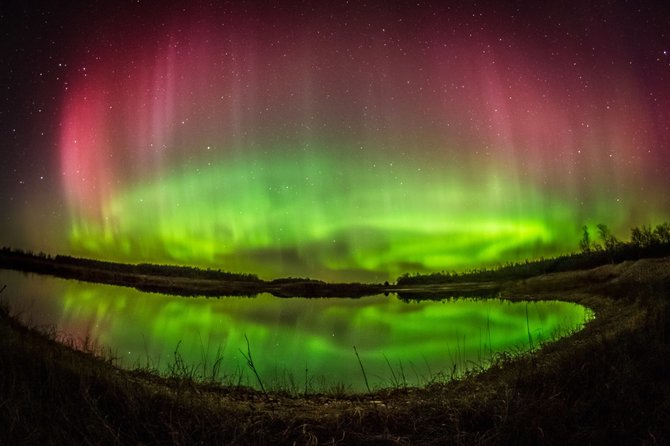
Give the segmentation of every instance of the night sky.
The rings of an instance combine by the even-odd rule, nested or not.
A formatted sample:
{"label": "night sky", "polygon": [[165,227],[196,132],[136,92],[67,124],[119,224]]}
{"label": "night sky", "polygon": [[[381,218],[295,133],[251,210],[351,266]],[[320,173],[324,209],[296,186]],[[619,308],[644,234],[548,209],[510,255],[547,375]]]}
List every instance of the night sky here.
{"label": "night sky", "polygon": [[491,2],[455,8],[421,1],[393,7],[392,2],[321,9],[318,3],[268,7],[242,2],[214,6],[192,2],[53,2],[47,9],[5,2],[0,7],[2,75],[0,98],[0,245],[119,261],[177,263],[255,273],[265,278],[292,275],[337,280],[380,280],[408,271],[456,270],[577,251],[581,225],[604,222],[625,240],[631,226],[670,221],[670,8],[647,2]]}

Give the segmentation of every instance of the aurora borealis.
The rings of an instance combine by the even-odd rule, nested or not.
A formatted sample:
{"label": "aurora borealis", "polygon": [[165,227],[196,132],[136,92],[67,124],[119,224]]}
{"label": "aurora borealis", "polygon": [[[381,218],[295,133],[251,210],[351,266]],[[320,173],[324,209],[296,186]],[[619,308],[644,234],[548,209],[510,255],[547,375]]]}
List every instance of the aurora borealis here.
{"label": "aurora borealis", "polygon": [[607,223],[621,238],[632,225],[656,223],[670,219],[670,174],[670,43],[668,15],[660,9],[598,4],[443,7],[428,3],[322,9],[300,6],[265,8],[240,2],[232,6],[157,6],[148,4],[55,11],[39,16],[3,13],[3,21],[19,22],[5,31],[19,50],[7,55],[10,69],[3,132],[7,161],[4,171],[2,244],[119,261],[187,264],[258,274],[265,278],[294,275],[334,280],[386,280],[408,271],[456,270],[576,251],[582,224]]}

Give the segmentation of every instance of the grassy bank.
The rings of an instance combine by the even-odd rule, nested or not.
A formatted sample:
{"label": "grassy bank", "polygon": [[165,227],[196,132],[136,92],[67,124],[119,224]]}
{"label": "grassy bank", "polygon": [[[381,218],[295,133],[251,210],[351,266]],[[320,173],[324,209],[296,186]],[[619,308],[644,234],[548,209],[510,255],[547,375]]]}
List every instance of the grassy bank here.
{"label": "grassy bank", "polygon": [[670,258],[626,262],[585,271],[550,274],[498,285],[503,296],[513,299],[560,298],[591,306],[598,316],[583,331],[548,345],[530,357],[499,356],[491,370],[456,381],[432,384],[424,388],[394,389],[359,395],[314,395],[307,397],[262,393],[247,389],[198,384],[183,376],[160,377],[142,370],[128,372],[116,368],[111,359],[78,352],[53,341],[53,336],[21,326],[4,310],[0,317],[0,444],[450,444],[663,444],[670,441],[670,373],[666,364],[670,351]]}

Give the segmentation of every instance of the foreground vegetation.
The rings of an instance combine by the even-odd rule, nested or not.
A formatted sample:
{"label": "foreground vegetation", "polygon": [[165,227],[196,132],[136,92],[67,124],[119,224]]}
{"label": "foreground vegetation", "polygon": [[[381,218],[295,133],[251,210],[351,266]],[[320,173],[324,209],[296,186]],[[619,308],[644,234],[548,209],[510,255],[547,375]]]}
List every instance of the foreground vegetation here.
{"label": "foreground vegetation", "polygon": [[196,382],[184,375],[160,377],[146,370],[124,371],[114,366],[114,359],[78,352],[54,341],[54,335],[23,327],[5,309],[0,316],[0,444],[436,444],[667,444],[670,440],[670,374],[666,362],[670,352],[670,257],[610,264],[589,270],[548,274],[500,284],[501,296],[511,299],[564,299],[592,307],[598,316],[582,331],[548,345],[529,356],[500,355],[490,370],[455,381],[431,383],[423,388],[398,388],[357,395],[319,394],[304,397]]}

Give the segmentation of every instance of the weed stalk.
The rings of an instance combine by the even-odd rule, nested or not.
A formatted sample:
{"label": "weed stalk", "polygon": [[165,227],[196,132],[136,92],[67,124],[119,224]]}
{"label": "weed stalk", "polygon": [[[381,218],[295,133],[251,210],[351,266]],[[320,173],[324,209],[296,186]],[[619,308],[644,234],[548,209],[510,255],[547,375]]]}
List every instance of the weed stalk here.
{"label": "weed stalk", "polygon": [[359,363],[365,382],[368,393],[372,393],[369,385],[368,378],[361,360],[356,348],[356,346],[353,346],[354,351]]}
{"label": "weed stalk", "polygon": [[255,375],[261,389],[263,393],[267,396],[267,393],[265,389],[262,381],[253,361],[251,352],[250,348],[250,344],[247,335],[244,335],[247,346],[247,352],[246,354],[240,349],[241,354],[243,355],[247,362],[247,364],[254,374]]}
{"label": "weed stalk", "polygon": [[529,324],[528,303],[526,303],[525,310],[526,319],[527,331],[528,338],[530,350],[531,352],[533,349],[533,344],[531,332],[529,326]]}

